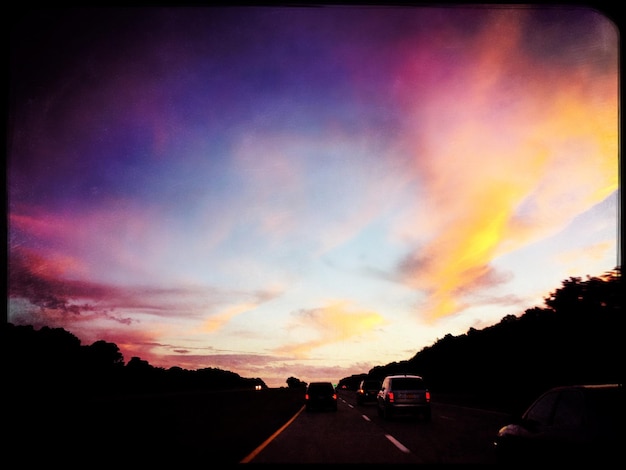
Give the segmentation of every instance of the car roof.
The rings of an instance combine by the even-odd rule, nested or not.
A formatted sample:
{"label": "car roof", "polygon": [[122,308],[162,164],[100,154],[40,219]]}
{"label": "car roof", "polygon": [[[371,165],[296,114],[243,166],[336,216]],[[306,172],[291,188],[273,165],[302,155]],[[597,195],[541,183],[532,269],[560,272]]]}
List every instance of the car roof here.
{"label": "car roof", "polygon": [[567,385],[557,386],[550,389],[550,391],[570,390],[575,389],[615,389],[624,387],[622,384],[576,384],[574,385]]}
{"label": "car roof", "polygon": [[423,379],[423,377],[418,375],[408,374],[398,374],[396,375],[392,375],[385,377],[388,378],[392,379],[395,378],[416,378]]}

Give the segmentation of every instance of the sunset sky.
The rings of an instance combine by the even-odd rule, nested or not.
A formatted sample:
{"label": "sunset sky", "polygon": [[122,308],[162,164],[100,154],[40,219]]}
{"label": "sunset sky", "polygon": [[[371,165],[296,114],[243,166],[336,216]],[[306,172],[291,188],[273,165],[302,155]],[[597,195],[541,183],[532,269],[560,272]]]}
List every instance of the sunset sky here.
{"label": "sunset sky", "polygon": [[618,29],[605,15],[588,8],[565,7],[492,7],[204,7],[103,10],[36,10],[15,20],[11,42],[7,175],[8,269],[8,321],[14,324],[65,328],[87,345],[101,339],[118,345],[126,362],[137,356],[156,367],[219,368],[264,381],[270,387],[286,386],[287,378],[333,381],[411,357],[447,334],[460,335],[539,305],[569,277],[598,276],[618,266],[618,110]]}

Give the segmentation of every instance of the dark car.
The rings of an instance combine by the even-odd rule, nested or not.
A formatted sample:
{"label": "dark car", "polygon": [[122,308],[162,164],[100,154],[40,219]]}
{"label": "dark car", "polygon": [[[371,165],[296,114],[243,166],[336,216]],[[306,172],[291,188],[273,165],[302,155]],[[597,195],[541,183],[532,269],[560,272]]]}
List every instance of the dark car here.
{"label": "dark car", "polygon": [[499,430],[494,441],[494,446],[498,463],[526,463],[530,464],[549,463],[555,464],[570,463],[591,463],[589,464],[624,462],[625,451],[624,416],[624,392],[622,384],[607,384],[603,385],[570,385],[553,388],[540,395],[519,418]]}
{"label": "dark car", "polygon": [[305,398],[305,406],[307,411],[318,410],[328,410],[337,411],[337,394],[332,382],[312,382],[306,387]]}
{"label": "dark car", "polygon": [[429,422],[431,418],[430,393],[423,378],[417,375],[408,375],[392,375],[384,378],[380,389],[377,395],[377,405],[379,415],[385,419],[389,419],[397,415],[411,415],[417,417],[421,416],[425,422]]}
{"label": "dark car", "polygon": [[371,379],[366,379],[361,381],[357,389],[356,394],[356,401],[358,405],[362,405],[369,402],[372,403],[376,403],[377,399],[377,394],[381,387],[381,383],[379,380]]}

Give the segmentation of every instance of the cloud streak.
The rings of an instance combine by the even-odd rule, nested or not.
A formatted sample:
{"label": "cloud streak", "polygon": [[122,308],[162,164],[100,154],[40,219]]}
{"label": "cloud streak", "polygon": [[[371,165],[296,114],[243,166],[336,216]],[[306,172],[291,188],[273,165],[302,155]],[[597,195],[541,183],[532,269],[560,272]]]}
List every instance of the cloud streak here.
{"label": "cloud streak", "polygon": [[275,349],[275,352],[298,358],[307,358],[318,348],[332,344],[347,342],[356,337],[369,334],[387,322],[384,317],[376,312],[357,310],[346,300],[335,300],[320,308],[303,310],[296,313],[294,321],[294,328],[307,330],[306,336],[313,334],[314,338],[291,344],[287,344]]}
{"label": "cloud streak", "polygon": [[[494,30],[490,24],[465,46],[463,69],[444,80],[446,92],[431,94],[438,102],[429,103],[428,97],[414,98],[416,130],[403,145],[414,153],[415,175],[420,180],[423,209],[409,223],[430,234],[397,266],[400,278],[415,289],[429,291],[432,300],[429,315],[433,319],[457,313],[468,305],[456,295],[488,272],[493,258],[528,245],[560,230],[582,211],[588,210],[617,190],[617,101],[610,87],[596,87],[594,83],[572,81],[571,76],[590,76],[593,63],[583,61],[555,67],[517,51],[525,51],[523,40],[524,17],[518,9],[502,15]],[[408,83],[419,83],[422,72],[420,60],[417,67],[404,68],[401,74]],[[434,60],[427,60],[429,73],[434,69],[447,69]],[[545,71],[551,80],[538,81]],[[425,221],[420,213],[431,216]],[[503,39],[492,43],[494,36]]]}

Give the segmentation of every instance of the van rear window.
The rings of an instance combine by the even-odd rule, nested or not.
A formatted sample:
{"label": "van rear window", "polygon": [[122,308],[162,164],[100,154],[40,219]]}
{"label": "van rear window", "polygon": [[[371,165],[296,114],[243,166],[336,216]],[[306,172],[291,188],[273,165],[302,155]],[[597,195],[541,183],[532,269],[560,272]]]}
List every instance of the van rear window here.
{"label": "van rear window", "polygon": [[423,380],[412,378],[397,378],[393,380],[392,388],[395,390],[422,390],[426,388]]}

